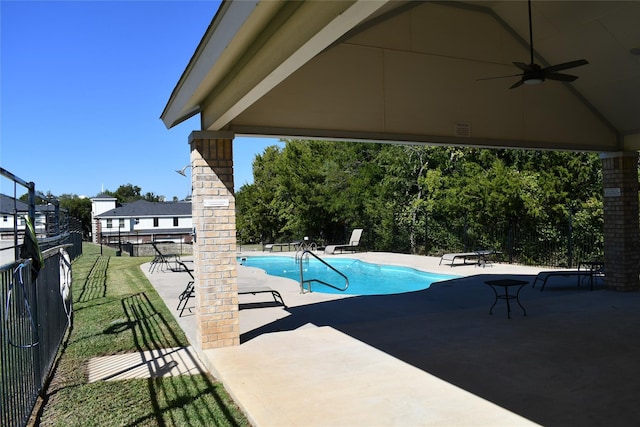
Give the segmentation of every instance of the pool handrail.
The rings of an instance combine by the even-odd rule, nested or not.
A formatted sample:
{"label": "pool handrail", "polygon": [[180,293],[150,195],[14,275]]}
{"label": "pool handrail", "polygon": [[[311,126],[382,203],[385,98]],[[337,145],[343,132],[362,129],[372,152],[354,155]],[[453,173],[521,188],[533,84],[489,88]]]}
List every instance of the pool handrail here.
{"label": "pool handrail", "polygon": [[[312,292],[311,286],[311,282],[315,282],[320,283],[342,292],[346,291],[348,289],[349,283],[348,277],[331,265],[325,261],[309,250],[304,250],[301,255],[299,259],[300,269],[300,293],[305,293],[304,284],[307,283],[308,285],[308,291]],[[308,255],[312,255],[312,256],[345,279],[345,284],[344,288],[341,288],[318,279],[312,279],[304,280],[303,261],[305,254],[308,260]],[[298,259],[296,253],[296,261]]]}

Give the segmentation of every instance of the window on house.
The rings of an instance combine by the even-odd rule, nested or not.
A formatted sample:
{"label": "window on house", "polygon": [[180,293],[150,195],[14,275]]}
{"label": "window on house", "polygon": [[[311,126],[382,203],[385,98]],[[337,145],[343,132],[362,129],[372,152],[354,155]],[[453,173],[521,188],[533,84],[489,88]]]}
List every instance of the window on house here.
{"label": "window on house", "polygon": [[107,219],[106,222],[106,228],[112,228],[112,219]]}
{"label": "window on house", "polygon": [[123,219],[119,219],[119,228],[124,228],[125,226],[125,220]]}
{"label": "window on house", "polygon": [[8,216],[6,215],[3,216],[3,221],[6,222],[8,222]]}
{"label": "window on house", "polygon": [[174,217],[173,220],[173,226],[176,227],[177,227],[179,223],[179,219],[178,217]]}
{"label": "window on house", "polygon": [[159,219],[156,217],[157,218],[153,218],[153,227],[158,227],[159,225]]}

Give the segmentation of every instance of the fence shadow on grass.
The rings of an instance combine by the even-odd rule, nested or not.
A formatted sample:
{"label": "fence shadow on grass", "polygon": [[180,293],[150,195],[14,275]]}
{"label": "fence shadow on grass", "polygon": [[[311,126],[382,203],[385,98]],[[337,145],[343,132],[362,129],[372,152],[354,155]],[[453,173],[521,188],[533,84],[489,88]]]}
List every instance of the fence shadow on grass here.
{"label": "fence shadow on grass", "polygon": [[88,302],[94,300],[105,297],[107,289],[107,272],[108,270],[110,257],[106,256],[97,257],[86,278],[82,286],[80,293],[76,299],[76,303]]}
{"label": "fence shadow on grass", "polygon": [[[165,350],[180,346],[181,341],[163,314],[157,310],[145,292],[141,292],[122,299],[122,306],[127,319],[127,324],[131,326],[135,346],[140,353],[152,351],[152,359],[143,361],[155,368],[153,377],[146,379],[153,412],[132,421],[129,425],[134,426],[154,420],[159,426],[176,423],[176,415],[183,420],[182,425],[204,425],[222,417],[230,425],[237,425],[234,416],[228,409],[227,404],[217,390],[215,385],[206,374],[173,376],[169,381],[163,377],[175,366],[175,362]],[[200,399],[207,394],[214,399],[219,411],[215,411],[212,406]],[[192,362],[198,363],[192,354],[188,353],[189,357],[193,358]],[[175,411],[181,411],[177,415]]]}

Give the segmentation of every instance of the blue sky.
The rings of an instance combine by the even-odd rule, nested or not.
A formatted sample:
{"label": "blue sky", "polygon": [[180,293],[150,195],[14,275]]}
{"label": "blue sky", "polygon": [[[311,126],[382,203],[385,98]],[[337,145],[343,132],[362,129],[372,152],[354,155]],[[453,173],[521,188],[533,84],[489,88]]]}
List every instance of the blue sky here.
{"label": "blue sky", "polygon": [[[220,1],[12,1],[0,0],[0,165],[24,180],[36,182],[36,190],[46,193],[94,196],[105,190],[115,191],[120,185],[129,183],[141,187],[143,193],[152,192],[170,200],[175,196],[181,199],[190,193],[190,180],[174,172],[189,163],[188,135],[199,128],[198,116],[167,131],[159,117],[173,89],[219,6]],[[235,189],[252,181],[251,161],[269,145],[278,144],[277,139],[237,138],[234,143]],[[0,182],[0,193],[11,194],[14,187],[3,178]]]}

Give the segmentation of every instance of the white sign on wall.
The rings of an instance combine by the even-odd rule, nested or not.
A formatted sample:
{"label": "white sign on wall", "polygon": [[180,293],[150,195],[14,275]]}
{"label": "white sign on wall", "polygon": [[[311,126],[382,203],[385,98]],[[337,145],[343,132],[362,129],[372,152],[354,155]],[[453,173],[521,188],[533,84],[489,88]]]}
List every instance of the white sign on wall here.
{"label": "white sign on wall", "polygon": [[204,200],[203,204],[205,208],[228,207],[230,204],[229,199],[223,198],[216,198],[214,199],[204,199]]}

